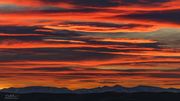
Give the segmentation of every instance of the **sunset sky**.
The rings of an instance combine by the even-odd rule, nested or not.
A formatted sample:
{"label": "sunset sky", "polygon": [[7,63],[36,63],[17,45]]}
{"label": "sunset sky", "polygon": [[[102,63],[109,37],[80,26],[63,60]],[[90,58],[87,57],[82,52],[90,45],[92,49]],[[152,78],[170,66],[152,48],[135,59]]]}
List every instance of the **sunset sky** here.
{"label": "sunset sky", "polygon": [[131,87],[140,85],[155,86],[166,88],[180,88],[180,0],[0,0],[0,89],[10,87],[41,86],[45,86],[66,87],[71,89],[92,88],[102,86],[106,86],[121,85],[127,87]]}

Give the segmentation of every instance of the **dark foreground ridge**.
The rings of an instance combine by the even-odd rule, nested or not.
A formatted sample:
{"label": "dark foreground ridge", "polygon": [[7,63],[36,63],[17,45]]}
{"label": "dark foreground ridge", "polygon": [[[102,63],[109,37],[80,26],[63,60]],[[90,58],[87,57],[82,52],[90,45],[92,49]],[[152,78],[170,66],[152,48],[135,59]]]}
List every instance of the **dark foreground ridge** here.
{"label": "dark foreground ridge", "polygon": [[105,92],[107,93],[103,93],[79,94],[52,94],[44,93],[20,94],[0,93],[0,101],[180,101],[180,93],[144,93],[121,93],[109,92]]}
{"label": "dark foreground ridge", "polygon": [[100,87],[89,89],[82,89],[72,90],[65,88],[48,87],[38,86],[27,87],[21,88],[9,88],[0,90],[0,92],[5,93],[11,93],[20,94],[37,93],[44,93],[61,94],[83,94],[100,93],[112,92],[121,93],[137,93],[142,92],[159,93],[165,92],[174,93],[180,93],[180,89],[170,88],[164,88],[148,86],[139,86],[130,88],[117,85],[116,86],[108,87],[109,86]]}
{"label": "dark foreground ridge", "polygon": [[140,86],[129,88],[120,86],[116,85],[118,86],[109,87],[107,86],[94,88],[92,89],[84,89],[70,90],[66,88],[46,87],[37,86],[20,88],[9,88],[0,90],[0,101],[180,101],[180,89],[168,88],[168,89],[156,87],[146,86]]}

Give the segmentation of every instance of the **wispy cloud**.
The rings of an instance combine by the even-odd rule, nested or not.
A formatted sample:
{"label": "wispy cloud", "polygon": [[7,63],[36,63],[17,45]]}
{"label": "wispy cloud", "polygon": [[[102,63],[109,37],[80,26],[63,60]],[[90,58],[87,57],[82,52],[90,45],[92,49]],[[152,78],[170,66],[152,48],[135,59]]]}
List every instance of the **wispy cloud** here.
{"label": "wispy cloud", "polygon": [[179,74],[180,53],[179,40],[179,22],[180,4],[179,0],[27,0],[1,0],[0,3],[0,65],[0,79],[2,87],[11,87],[42,85],[49,86],[66,87],[74,89],[77,88],[90,88],[100,86],[120,84],[126,86],[145,85],[167,87],[173,87],[180,88],[178,82],[180,77]]}

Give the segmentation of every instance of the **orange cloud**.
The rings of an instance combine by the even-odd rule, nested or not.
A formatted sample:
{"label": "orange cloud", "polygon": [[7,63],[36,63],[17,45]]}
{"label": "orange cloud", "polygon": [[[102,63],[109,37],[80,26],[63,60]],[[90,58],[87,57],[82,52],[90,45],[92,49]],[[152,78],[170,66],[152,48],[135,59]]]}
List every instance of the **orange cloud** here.
{"label": "orange cloud", "polygon": [[[180,0],[101,0],[34,0],[0,0],[0,57],[0,82],[1,80],[0,88],[11,87],[38,86],[48,86],[67,87],[71,89],[86,88],[91,88],[105,85],[110,86],[119,84],[125,86],[147,85],[154,86],[180,88],[179,82],[180,75],[179,71],[180,55],[180,50],[177,48],[162,47],[169,43],[169,45],[178,43],[178,31],[171,36],[171,33],[166,36],[165,34],[160,34],[156,39],[154,34],[150,34],[160,29],[173,28],[179,28],[180,20],[179,21],[180,9]],[[163,43],[164,40],[155,40],[161,38],[160,35],[165,36],[169,39],[167,43]],[[139,35],[139,38],[132,38],[133,35]],[[150,35],[141,37],[142,33]],[[155,32],[159,34],[163,32]]]}

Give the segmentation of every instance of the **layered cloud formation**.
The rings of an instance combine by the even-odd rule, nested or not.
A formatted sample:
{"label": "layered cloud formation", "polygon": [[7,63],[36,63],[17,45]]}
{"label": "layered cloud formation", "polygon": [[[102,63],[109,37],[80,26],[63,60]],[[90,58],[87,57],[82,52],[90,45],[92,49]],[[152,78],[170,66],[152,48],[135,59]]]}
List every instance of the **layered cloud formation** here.
{"label": "layered cloud formation", "polygon": [[129,86],[144,85],[180,88],[179,79],[180,81],[180,48],[179,44],[180,22],[179,18],[180,12],[180,4],[179,0],[27,0],[0,0],[0,7],[0,72],[1,88],[8,87],[31,86],[35,85],[46,86],[68,87],[72,89],[83,88],[89,88],[108,85],[118,85]]}

